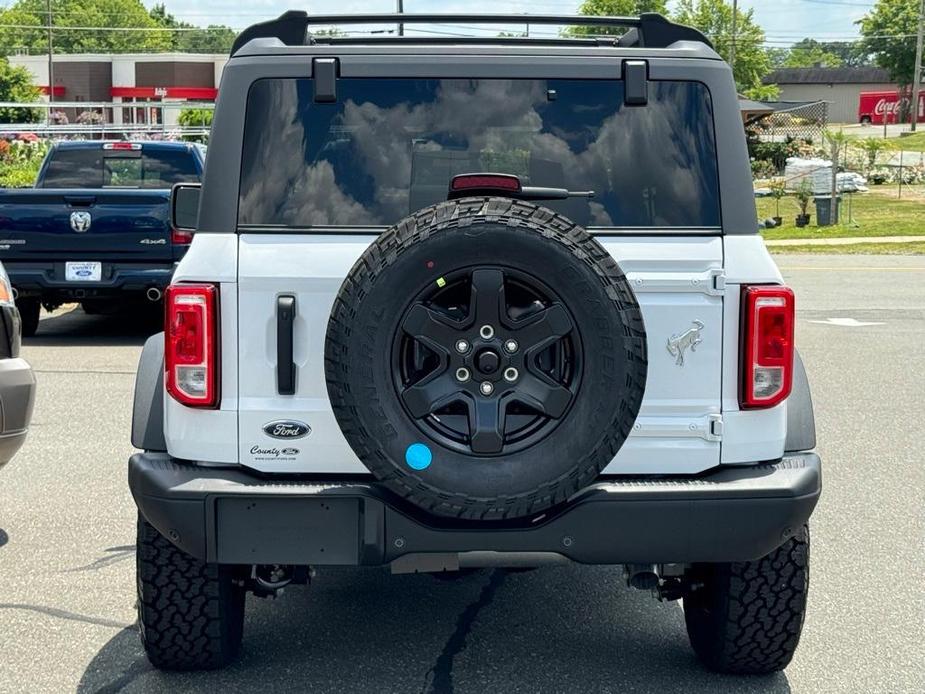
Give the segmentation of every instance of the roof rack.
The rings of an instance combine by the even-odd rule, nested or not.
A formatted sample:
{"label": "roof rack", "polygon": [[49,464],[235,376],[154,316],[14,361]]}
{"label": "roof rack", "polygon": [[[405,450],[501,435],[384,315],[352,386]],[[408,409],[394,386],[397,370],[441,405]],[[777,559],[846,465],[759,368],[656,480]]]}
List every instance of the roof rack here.
{"label": "roof rack", "polygon": [[[277,38],[286,46],[296,46],[311,42],[308,32],[309,26],[322,26],[356,24],[438,24],[453,23],[476,24],[518,24],[570,26],[587,26],[628,29],[617,42],[622,47],[666,48],[678,41],[697,41],[712,47],[712,43],[698,30],[684,25],[676,24],[657,13],[644,13],[638,17],[623,17],[568,15],[489,14],[395,14],[309,15],[306,11],[286,11],[276,19],[254,24],[240,33],[234,43],[231,52],[232,56],[251,40],[259,38]],[[492,37],[484,37],[489,42]]]}

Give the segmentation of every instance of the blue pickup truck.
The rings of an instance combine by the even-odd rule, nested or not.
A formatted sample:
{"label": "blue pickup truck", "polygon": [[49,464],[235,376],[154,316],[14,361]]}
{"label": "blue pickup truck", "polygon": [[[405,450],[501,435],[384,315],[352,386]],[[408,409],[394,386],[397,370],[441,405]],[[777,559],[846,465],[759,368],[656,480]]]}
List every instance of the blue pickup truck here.
{"label": "blue pickup truck", "polygon": [[137,300],[160,301],[162,290],[169,284],[175,266],[188,248],[192,234],[170,228],[169,199],[173,184],[200,181],[206,153],[201,145],[177,142],[67,141],[54,144],[44,160],[33,189],[0,190],[0,260],[5,265],[17,297],[24,337],[36,334],[41,306],[51,309],[66,302],[80,302],[88,313],[94,313]]}

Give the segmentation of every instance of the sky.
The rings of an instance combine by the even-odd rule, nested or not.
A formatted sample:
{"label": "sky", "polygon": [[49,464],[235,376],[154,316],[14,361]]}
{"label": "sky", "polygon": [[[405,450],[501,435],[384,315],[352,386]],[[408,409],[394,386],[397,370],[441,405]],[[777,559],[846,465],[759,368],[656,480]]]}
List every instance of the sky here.
{"label": "sky", "polygon": [[[757,21],[764,28],[770,45],[783,46],[808,36],[822,40],[846,40],[856,37],[858,33],[855,21],[874,5],[873,0],[739,0],[740,7],[754,9]],[[199,0],[193,3],[188,0],[143,0],[148,7],[158,2],[164,2],[169,12],[191,23],[202,25],[213,23],[242,28],[252,23],[277,16],[286,9],[306,9],[318,14],[373,12],[394,12],[396,0],[316,0],[310,3],[290,0],[250,0],[246,3],[233,0]],[[575,14],[580,2],[576,0],[446,0],[404,0],[405,12],[532,13]]]}

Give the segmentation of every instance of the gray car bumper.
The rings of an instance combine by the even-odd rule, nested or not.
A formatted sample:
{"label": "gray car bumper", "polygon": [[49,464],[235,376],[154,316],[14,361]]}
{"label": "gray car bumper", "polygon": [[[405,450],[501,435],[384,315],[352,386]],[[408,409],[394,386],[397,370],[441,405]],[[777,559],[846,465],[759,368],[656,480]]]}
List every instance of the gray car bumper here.
{"label": "gray car bumper", "polygon": [[471,552],[535,552],[560,554],[575,561],[592,564],[717,562],[756,559],[775,549],[807,521],[821,493],[821,463],[815,452],[790,454],[777,463],[721,468],[695,477],[612,479],[590,486],[556,510],[517,523],[483,524],[453,522],[428,516],[370,481],[318,481],[262,478],[236,469],[220,469],[181,463],[162,453],[138,453],[129,460],[129,487],[144,518],[185,552],[211,562],[238,564],[382,565],[409,554],[453,554]]}
{"label": "gray car bumper", "polygon": [[36,381],[31,366],[22,358],[0,359],[0,423],[0,468],[13,457],[23,444],[31,418],[34,402]]}

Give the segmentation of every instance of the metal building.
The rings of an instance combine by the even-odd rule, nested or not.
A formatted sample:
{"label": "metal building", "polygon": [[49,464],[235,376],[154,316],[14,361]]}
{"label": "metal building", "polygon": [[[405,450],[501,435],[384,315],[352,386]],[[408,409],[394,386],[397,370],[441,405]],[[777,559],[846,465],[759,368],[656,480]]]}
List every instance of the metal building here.
{"label": "metal building", "polygon": [[876,67],[811,67],[807,68],[783,68],[775,70],[764,79],[764,84],[777,84],[781,89],[780,101],[809,102],[821,100],[828,102],[828,120],[832,123],[858,123],[859,96],[863,92],[886,91],[896,91],[899,87],[890,80],[887,71]]}

